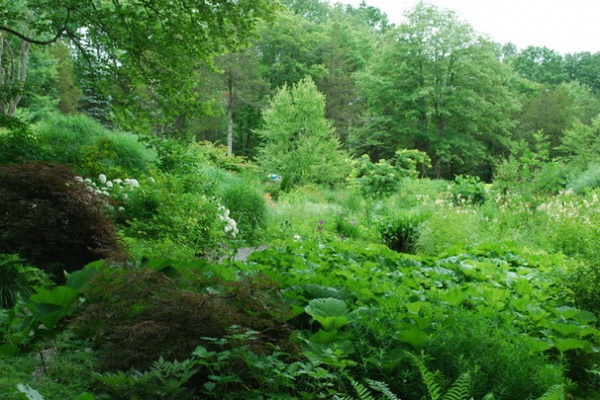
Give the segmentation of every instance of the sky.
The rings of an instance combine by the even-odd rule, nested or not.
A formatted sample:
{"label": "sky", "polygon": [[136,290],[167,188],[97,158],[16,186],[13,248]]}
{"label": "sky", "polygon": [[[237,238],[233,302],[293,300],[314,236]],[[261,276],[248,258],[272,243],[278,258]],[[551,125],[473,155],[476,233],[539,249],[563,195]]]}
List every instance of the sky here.
{"label": "sky", "polygon": [[[547,47],[562,54],[589,51],[593,53],[600,52],[600,0],[429,0],[428,2],[438,7],[455,11],[459,19],[467,22],[479,33],[488,35],[493,40],[503,44],[511,41],[521,50],[529,46]],[[398,23],[402,21],[404,12],[413,8],[419,0],[364,0],[368,5],[376,7],[386,13],[391,22]],[[334,0],[333,2],[358,6],[362,0]]]}

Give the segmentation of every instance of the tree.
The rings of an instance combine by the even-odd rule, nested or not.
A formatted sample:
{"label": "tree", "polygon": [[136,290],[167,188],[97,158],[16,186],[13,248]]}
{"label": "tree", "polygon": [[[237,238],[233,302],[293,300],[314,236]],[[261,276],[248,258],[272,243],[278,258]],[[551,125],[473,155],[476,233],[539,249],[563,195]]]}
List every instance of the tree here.
{"label": "tree", "polygon": [[[80,57],[94,59],[101,58],[105,66],[127,78],[131,86],[144,84],[152,87],[163,96],[169,96],[172,101],[194,89],[189,84],[189,78],[193,76],[199,63],[210,61],[213,56],[231,48],[237,48],[250,38],[259,19],[269,18],[275,6],[275,0],[217,0],[213,2],[199,2],[195,0],[131,0],[127,1],[33,0],[0,0],[0,42],[5,44],[8,36],[22,47],[20,66],[26,66],[26,50],[32,45],[48,45],[64,37],[80,51]],[[26,67],[21,67],[19,74],[26,74]]]}
{"label": "tree", "polygon": [[[229,155],[233,154],[235,149],[245,155],[251,155],[253,143],[252,130],[257,128],[260,120],[260,114],[270,90],[269,84],[261,75],[259,60],[256,47],[251,47],[242,52],[230,53],[220,56],[216,61],[216,65],[222,72],[221,76],[223,83],[224,95],[226,102],[227,126],[227,146]],[[239,139],[234,143],[234,135]]]}
{"label": "tree", "polygon": [[600,96],[600,52],[595,53],[585,52],[570,54],[565,55],[565,69],[570,81],[576,80],[589,87],[596,96]]}
{"label": "tree", "polygon": [[262,24],[260,31],[260,39],[256,44],[261,58],[260,63],[264,66],[263,75],[274,90],[299,81],[306,76],[311,76],[315,81],[326,75],[326,71],[316,51],[323,40],[322,28],[313,22],[287,11],[281,11],[273,24]]}
{"label": "tree", "polygon": [[382,158],[388,158],[399,148],[416,149],[427,152],[431,158],[436,176],[452,177],[457,174],[477,174],[488,179],[491,172],[491,157],[505,149],[513,124],[513,115],[519,106],[512,86],[517,77],[508,66],[499,61],[497,45],[477,36],[469,25],[459,21],[452,12],[440,10],[421,2],[407,14],[407,22],[392,30],[367,71],[359,75],[359,86],[369,105],[369,120],[366,128],[357,132],[352,142],[359,145],[365,139],[373,149],[358,149],[361,153],[365,150],[377,150]]}
{"label": "tree", "polygon": [[331,18],[323,24],[323,39],[317,50],[323,64],[326,69],[326,75],[316,81],[319,88],[327,98],[326,117],[332,120],[342,143],[346,143],[350,130],[357,126],[361,123],[361,116],[365,109],[366,105],[361,99],[357,90],[355,73],[365,68],[376,47],[376,33],[372,27],[368,25],[370,21],[364,21],[361,14],[349,6],[345,8],[337,7],[331,12]]}
{"label": "tree", "polygon": [[561,83],[570,80],[565,69],[565,64],[562,56],[555,51],[545,47],[540,47],[530,46],[521,52],[512,59],[512,66],[521,76],[534,82],[556,86]]}
{"label": "tree", "polygon": [[284,189],[309,183],[322,184],[333,184],[345,178],[350,169],[346,154],[341,150],[339,141],[333,130],[331,122],[325,119],[325,98],[317,89],[311,77],[306,77],[290,88],[286,85],[278,91],[263,115],[264,127],[256,132],[264,139],[264,146],[260,148],[257,161],[266,173],[275,173],[282,176]]}
{"label": "tree", "polygon": [[547,137],[550,152],[549,154],[552,159],[558,155],[557,149],[561,143],[565,132],[578,122],[588,126],[600,111],[600,100],[594,96],[589,88],[575,81],[573,82],[563,83],[553,88],[546,85],[540,85],[538,93],[534,96],[524,99],[522,110],[518,117],[517,136],[525,140],[532,146],[535,142],[533,134],[541,131]]}
{"label": "tree", "polygon": [[72,58],[68,47],[64,43],[58,42],[52,49],[52,53],[57,60],[57,80],[56,84],[60,101],[59,100],[58,109],[65,114],[72,114],[78,112],[78,104],[83,94],[81,90],[76,86],[73,68]]}

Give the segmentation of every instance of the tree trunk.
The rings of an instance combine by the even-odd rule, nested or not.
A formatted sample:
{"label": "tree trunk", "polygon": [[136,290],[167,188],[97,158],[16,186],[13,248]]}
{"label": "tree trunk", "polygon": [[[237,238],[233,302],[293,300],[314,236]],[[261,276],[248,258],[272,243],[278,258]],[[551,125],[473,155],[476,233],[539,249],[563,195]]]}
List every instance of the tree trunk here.
{"label": "tree trunk", "polygon": [[227,116],[228,120],[227,137],[227,155],[232,157],[233,153],[233,80],[230,75],[227,82],[228,86],[228,93]]}

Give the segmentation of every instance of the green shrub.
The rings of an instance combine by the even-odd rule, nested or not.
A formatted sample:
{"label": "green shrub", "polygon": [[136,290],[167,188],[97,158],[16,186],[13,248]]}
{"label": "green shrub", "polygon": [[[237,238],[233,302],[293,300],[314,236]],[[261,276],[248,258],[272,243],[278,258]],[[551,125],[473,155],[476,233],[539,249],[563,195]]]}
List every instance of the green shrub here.
{"label": "green shrub", "polygon": [[41,156],[41,147],[36,138],[27,124],[13,117],[2,116],[0,118],[0,164],[17,163],[36,160]]}
{"label": "green shrub", "polygon": [[[123,232],[128,237],[150,242],[154,241],[163,242],[167,240],[189,250],[195,256],[205,256],[218,252],[218,244],[226,239],[225,224],[221,219],[223,212],[217,203],[200,194],[181,192],[167,185],[156,189],[158,192],[154,198],[160,202],[151,215],[146,218],[135,218],[127,222]],[[150,200],[153,208],[155,200]],[[144,254],[148,256],[157,254]]]}
{"label": "green shrub", "polygon": [[454,183],[451,188],[451,199],[455,205],[461,205],[465,204],[480,205],[486,201],[487,197],[485,186],[478,177],[463,175],[459,175],[455,177]]}
{"label": "green shrub", "polygon": [[551,386],[565,384],[564,366],[548,361],[543,354],[532,352],[530,338],[520,334],[510,321],[504,320],[501,316],[495,317],[464,310],[457,310],[447,317],[431,335],[424,352],[433,356],[429,365],[435,370],[439,370],[446,377],[455,379],[462,373],[470,371],[473,376],[473,398],[482,398],[489,393],[493,393],[495,399],[502,400],[536,398],[544,394]]}
{"label": "green shrub", "polygon": [[230,210],[231,216],[237,223],[241,238],[245,239],[252,242],[258,239],[258,230],[265,226],[266,218],[266,204],[264,198],[258,190],[249,185],[242,182],[238,182],[227,186],[220,190],[219,196],[223,206]]}
{"label": "green shrub", "polygon": [[455,246],[462,247],[482,243],[487,241],[485,235],[486,231],[481,228],[482,221],[481,216],[476,211],[469,208],[463,208],[457,209],[443,206],[436,209],[434,213],[425,221],[419,225],[416,249],[418,253],[429,255],[438,255],[442,253],[446,250]]}
{"label": "green shrub", "polygon": [[567,186],[575,192],[579,194],[584,194],[595,189],[600,187],[600,165],[591,165],[584,171],[571,179]]}
{"label": "green shrub", "polygon": [[416,248],[419,231],[419,227],[425,219],[424,214],[412,213],[408,212],[406,213],[392,216],[384,219],[378,223],[378,230],[381,237],[381,241],[389,248],[396,251],[406,253],[414,253]]}
{"label": "green shrub", "polygon": [[376,163],[371,162],[368,155],[364,155],[353,162],[353,170],[350,176],[350,180],[359,190],[364,196],[371,197],[383,197],[391,195],[399,190],[401,174],[397,171],[395,167],[390,164],[385,160],[380,160]]}
{"label": "green shrub", "polygon": [[86,185],[77,181],[73,172],[66,167],[54,164],[26,163],[0,167],[0,207],[3,211],[0,215],[0,253],[19,253],[30,263],[60,277],[63,270],[72,271],[80,268],[92,261],[102,258],[121,259],[125,257],[120,245],[114,225],[104,214],[105,204],[98,196],[94,196]]}

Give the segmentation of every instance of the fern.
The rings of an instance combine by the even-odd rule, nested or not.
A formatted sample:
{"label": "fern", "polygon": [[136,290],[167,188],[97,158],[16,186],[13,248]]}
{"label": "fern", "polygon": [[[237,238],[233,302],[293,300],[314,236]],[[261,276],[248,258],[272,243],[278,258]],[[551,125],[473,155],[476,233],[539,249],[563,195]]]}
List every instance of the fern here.
{"label": "fern", "polygon": [[377,400],[372,394],[369,390],[373,390],[383,394],[383,397],[380,397],[379,400],[400,400],[389,388],[389,386],[385,383],[368,379],[366,381],[369,387],[368,388],[364,385],[352,379],[350,380],[351,384],[358,396],[358,399],[348,396],[341,398],[336,396],[335,399],[338,400]]}
{"label": "fern", "polygon": [[469,373],[462,373],[452,385],[446,394],[444,395],[443,400],[462,400],[469,399],[470,386],[471,382],[471,378]]}
{"label": "fern", "polygon": [[357,393],[359,397],[358,396],[358,400],[375,400],[375,399],[369,392],[368,388],[362,384],[354,380],[351,380],[351,382],[352,386]]}
{"label": "fern", "polygon": [[381,392],[384,396],[382,399],[385,400],[400,400],[389,388],[389,387],[386,383],[372,380],[366,380],[369,385],[371,389]]}
{"label": "fern", "polygon": [[[471,377],[469,373],[464,373],[459,376],[446,393],[442,397],[442,389],[436,380],[436,374],[429,371],[421,359],[411,353],[407,353],[409,357],[413,360],[418,367],[421,373],[423,381],[427,388],[431,400],[466,400],[473,399],[469,396],[471,384]],[[486,400],[493,400],[493,395],[489,395],[484,398]]]}
{"label": "fern", "polygon": [[198,370],[191,359],[187,359],[182,362],[176,360],[172,361],[167,361],[161,356],[158,360],[153,362],[151,372],[156,374],[162,381],[171,381],[180,385],[185,384]]}
{"label": "fern", "polygon": [[549,388],[547,392],[537,399],[540,400],[564,400],[565,398],[564,387],[561,385],[554,385]]}
{"label": "fern", "polygon": [[441,400],[441,389],[440,385],[436,382],[436,378],[435,374],[429,371],[422,361],[418,357],[411,353],[407,353],[409,356],[415,363],[419,369],[423,380],[427,388],[431,400]]}

